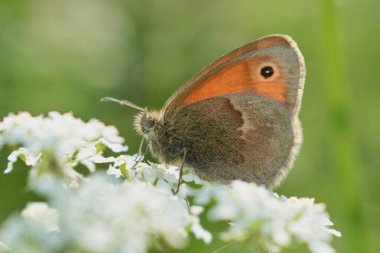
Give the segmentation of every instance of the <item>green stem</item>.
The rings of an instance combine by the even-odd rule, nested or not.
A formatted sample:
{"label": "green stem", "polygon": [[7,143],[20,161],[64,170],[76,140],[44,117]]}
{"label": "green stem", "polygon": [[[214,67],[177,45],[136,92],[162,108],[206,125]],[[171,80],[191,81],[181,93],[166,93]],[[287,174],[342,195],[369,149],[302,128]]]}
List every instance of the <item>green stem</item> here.
{"label": "green stem", "polygon": [[343,232],[342,234],[345,245],[341,252],[367,252],[365,238],[365,232],[360,192],[360,177],[359,168],[357,165],[356,153],[354,148],[348,114],[348,101],[346,97],[347,85],[344,76],[340,43],[338,36],[336,6],[334,0],[322,0],[322,4],[323,46],[325,73],[326,78],[324,87],[327,95],[328,117],[328,131],[329,149],[331,153],[331,163],[336,172],[338,183],[337,187],[339,196],[341,197],[339,215],[338,219],[342,221],[344,228],[341,228]]}

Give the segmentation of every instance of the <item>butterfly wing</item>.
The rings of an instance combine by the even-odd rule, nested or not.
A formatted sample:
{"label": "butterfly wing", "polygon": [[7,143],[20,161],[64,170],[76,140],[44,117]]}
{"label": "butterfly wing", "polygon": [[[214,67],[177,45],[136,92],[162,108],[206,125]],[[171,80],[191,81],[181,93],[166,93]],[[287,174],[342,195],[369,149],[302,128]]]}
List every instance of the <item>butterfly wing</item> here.
{"label": "butterfly wing", "polygon": [[[202,100],[213,97],[230,94],[241,93],[245,94],[249,93],[267,97],[286,106],[294,117],[298,112],[303,89],[305,73],[304,62],[303,58],[295,42],[288,35],[272,35],[259,39],[256,41],[243,46],[225,55],[207,67],[180,87],[169,99],[164,106],[162,111],[166,119],[172,117],[183,107]],[[273,75],[266,77],[261,74],[266,66],[273,70]]]}
{"label": "butterfly wing", "polygon": [[[275,186],[288,171],[297,152],[302,138],[298,115],[303,90],[305,73],[304,60],[296,44],[288,35],[271,35],[241,47],[227,54],[207,67],[179,88],[166,103],[162,111],[164,121],[171,130],[174,136],[181,137],[176,141],[182,145],[161,145],[167,147],[179,147],[186,150],[185,164],[193,168],[200,176],[210,180],[225,182],[235,179],[251,181],[270,187]],[[180,151],[174,148],[171,153],[173,157]]]}
{"label": "butterfly wing", "polygon": [[[185,165],[194,169],[199,176],[208,180],[224,183],[238,179],[259,184],[271,188],[278,184],[287,173],[293,162],[301,141],[301,131],[297,120],[293,122],[290,111],[284,106],[267,97],[251,94],[230,94],[204,99],[181,108],[174,119],[167,124],[174,136],[181,137],[177,140],[181,143],[181,149],[186,149]],[[179,147],[172,138],[168,147]],[[180,150],[174,150],[170,153],[174,156]]]}

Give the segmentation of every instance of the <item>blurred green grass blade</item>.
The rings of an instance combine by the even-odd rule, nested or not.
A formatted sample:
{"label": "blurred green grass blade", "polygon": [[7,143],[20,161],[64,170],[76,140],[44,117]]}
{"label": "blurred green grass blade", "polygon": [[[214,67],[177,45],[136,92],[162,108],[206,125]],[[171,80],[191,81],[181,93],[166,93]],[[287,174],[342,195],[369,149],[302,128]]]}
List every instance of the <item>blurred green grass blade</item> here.
{"label": "blurred green grass blade", "polygon": [[325,91],[327,95],[328,117],[328,128],[329,150],[331,154],[331,165],[336,172],[337,184],[337,194],[342,198],[336,201],[339,201],[340,210],[338,210],[340,217],[336,217],[344,227],[341,231],[346,243],[342,252],[367,252],[366,238],[361,201],[361,175],[356,156],[356,152],[353,143],[349,120],[349,112],[347,95],[347,83],[344,77],[344,67],[342,63],[341,47],[342,43],[339,40],[337,25],[336,2],[333,0],[322,0],[323,52],[324,56],[325,76]]}
{"label": "blurred green grass blade", "polygon": [[9,253],[14,253],[14,251],[13,251],[6,245],[0,241],[0,252]]}

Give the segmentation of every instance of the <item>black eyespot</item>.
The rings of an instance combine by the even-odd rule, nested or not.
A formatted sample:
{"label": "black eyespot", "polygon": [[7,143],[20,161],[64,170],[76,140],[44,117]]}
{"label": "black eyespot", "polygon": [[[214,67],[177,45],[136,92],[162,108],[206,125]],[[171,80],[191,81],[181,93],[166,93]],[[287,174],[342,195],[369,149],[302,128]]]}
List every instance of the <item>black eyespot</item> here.
{"label": "black eyespot", "polygon": [[260,72],[261,76],[262,76],[266,79],[270,77],[274,74],[274,71],[272,67],[270,66],[266,66],[262,68]]}

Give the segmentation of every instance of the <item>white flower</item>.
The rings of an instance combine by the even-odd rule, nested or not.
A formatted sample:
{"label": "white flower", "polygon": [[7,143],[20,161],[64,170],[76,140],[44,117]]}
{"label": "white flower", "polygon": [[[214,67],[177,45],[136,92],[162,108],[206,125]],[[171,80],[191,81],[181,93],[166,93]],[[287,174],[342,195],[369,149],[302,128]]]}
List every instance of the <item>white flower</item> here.
{"label": "white flower", "polygon": [[[109,168],[107,173],[119,177],[123,175],[127,180],[139,182],[144,182],[148,183],[152,185],[156,185],[162,188],[169,190],[175,189],[178,185],[179,175],[179,168],[175,166],[166,166],[159,164],[153,163],[149,164],[142,162],[136,163],[136,156],[121,155],[114,159],[113,164]],[[119,170],[119,172],[116,171]]]}
{"label": "white flower", "polygon": [[41,226],[49,232],[53,231],[57,231],[59,230],[58,223],[59,216],[57,210],[54,209],[49,207],[46,203],[42,202],[34,202],[32,203],[28,203],[26,208],[21,212],[21,216],[25,219],[35,223]]}
{"label": "white flower", "polygon": [[117,177],[115,178],[119,178],[123,176],[123,175],[120,169],[113,167],[115,166],[110,165],[109,168],[108,168],[106,173],[108,174],[106,175],[111,175]]}
{"label": "white flower", "polygon": [[203,213],[203,209],[202,207],[194,206],[192,207],[191,208],[191,212],[193,215],[191,218],[191,230],[196,238],[199,239],[203,240],[206,244],[209,244],[212,240],[212,234],[208,231],[203,228],[200,223],[200,219],[198,216],[202,211]]}
{"label": "white flower", "polygon": [[12,152],[8,157],[8,162],[9,160],[7,167],[4,172],[5,173],[10,173],[13,169],[13,165],[17,160],[20,157],[22,157],[25,162],[26,165],[34,167],[40,159],[41,157],[41,153],[36,154],[32,152],[25,148],[22,147]]}

